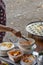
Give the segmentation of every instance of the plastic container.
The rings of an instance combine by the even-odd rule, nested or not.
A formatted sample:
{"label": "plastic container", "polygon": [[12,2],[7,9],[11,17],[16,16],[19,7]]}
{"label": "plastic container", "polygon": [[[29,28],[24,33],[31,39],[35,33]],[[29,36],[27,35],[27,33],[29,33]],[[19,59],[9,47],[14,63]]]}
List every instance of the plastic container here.
{"label": "plastic container", "polygon": [[34,65],[35,63],[35,57],[32,55],[26,57],[26,55],[25,55],[23,60],[22,58],[20,64],[23,65]]}
{"label": "plastic container", "polygon": [[17,49],[14,49],[12,50],[7,53],[9,57],[9,59],[13,61],[14,62],[19,62],[20,61],[22,56],[23,56],[23,52],[21,50]]}
{"label": "plastic container", "polygon": [[31,38],[26,38],[30,41],[25,41],[27,40],[20,38],[22,39],[19,39],[18,43],[21,47],[26,49],[30,48],[35,44],[35,40]]}
{"label": "plastic container", "polygon": [[24,53],[31,54],[36,48],[37,47],[35,43],[35,40],[31,38],[27,38],[29,39],[30,42],[31,40],[31,45],[27,45],[27,46],[24,44],[20,44],[20,42],[24,41],[22,42],[27,41],[23,39],[19,39],[18,44],[18,46]]}

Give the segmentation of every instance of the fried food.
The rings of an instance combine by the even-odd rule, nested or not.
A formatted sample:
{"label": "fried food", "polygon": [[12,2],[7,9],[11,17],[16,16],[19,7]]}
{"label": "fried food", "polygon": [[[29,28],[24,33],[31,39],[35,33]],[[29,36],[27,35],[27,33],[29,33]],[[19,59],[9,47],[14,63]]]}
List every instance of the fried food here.
{"label": "fried food", "polygon": [[23,62],[28,63],[29,62],[30,63],[34,61],[34,56],[32,55],[24,55],[22,58]]}
{"label": "fried food", "polygon": [[6,42],[8,43],[4,42],[0,45],[4,47],[11,48],[12,44],[11,42]]}
{"label": "fried food", "polygon": [[12,51],[8,53],[11,54],[13,56],[17,56],[21,54],[21,52],[17,50],[16,51]]}

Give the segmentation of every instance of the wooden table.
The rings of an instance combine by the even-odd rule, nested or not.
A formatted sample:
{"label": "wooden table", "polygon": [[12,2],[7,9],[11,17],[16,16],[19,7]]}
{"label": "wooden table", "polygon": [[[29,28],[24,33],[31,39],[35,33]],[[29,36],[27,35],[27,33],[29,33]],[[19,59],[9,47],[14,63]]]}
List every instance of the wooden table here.
{"label": "wooden table", "polygon": [[40,39],[36,38],[32,35],[28,34],[28,37],[31,38],[35,39],[35,40],[37,46],[36,51],[43,51],[43,40],[38,40]]}
{"label": "wooden table", "polygon": [[36,39],[36,43],[37,47],[36,50],[39,51],[43,51],[43,41],[37,40]]}

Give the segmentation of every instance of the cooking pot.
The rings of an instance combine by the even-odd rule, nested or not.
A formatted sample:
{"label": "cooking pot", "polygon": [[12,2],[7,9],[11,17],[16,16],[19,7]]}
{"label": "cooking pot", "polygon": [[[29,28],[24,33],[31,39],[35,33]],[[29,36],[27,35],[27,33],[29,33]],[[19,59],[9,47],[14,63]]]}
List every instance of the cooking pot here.
{"label": "cooking pot", "polygon": [[36,41],[36,39],[39,40],[43,40],[43,21],[37,21],[29,23],[26,27],[26,31],[28,32],[28,37],[31,37],[35,39]]}

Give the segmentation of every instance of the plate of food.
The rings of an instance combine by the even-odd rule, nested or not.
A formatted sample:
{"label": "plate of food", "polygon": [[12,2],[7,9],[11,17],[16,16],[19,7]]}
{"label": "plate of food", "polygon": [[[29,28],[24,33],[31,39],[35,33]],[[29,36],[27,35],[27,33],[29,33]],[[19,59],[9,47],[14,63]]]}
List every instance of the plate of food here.
{"label": "plate of food", "polygon": [[14,48],[14,44],[11,42],[3,42],[1,43],[0,44],[0,56],[7,56],[7,52],[12,49]]}

